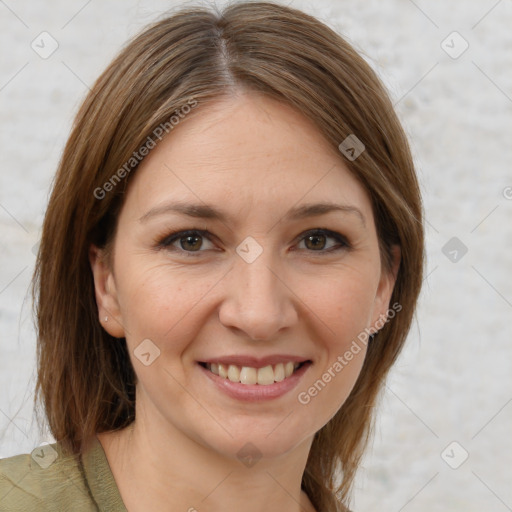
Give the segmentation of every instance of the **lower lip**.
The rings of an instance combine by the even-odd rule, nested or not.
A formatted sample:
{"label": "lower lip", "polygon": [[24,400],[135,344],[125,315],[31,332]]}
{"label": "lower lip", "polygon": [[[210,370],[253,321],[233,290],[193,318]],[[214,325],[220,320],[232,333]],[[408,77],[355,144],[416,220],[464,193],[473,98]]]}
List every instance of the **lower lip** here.
{"label": "lower lip", "polygon": [[284,379],[283,381],[268,385],[249,385],[230,381],[229,379],[220,377],[201,365],[197,364],[204,374],[222,391],[231,397],[240,400],[251,402],[269,400],[279,398],[297,386],[300,380],[310,367],[312,363],[306,362],[290,376]]}

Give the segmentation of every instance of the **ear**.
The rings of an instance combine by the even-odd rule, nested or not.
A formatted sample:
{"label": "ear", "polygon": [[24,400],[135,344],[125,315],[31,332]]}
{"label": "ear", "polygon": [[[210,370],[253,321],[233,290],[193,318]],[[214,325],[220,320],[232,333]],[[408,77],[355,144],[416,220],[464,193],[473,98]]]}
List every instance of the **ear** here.
{"label": "ear", "polygon": [[379,330],[382,328],[388,316],[390,305],[391,296],[395,285],[401,258],[401,248],[397,245],[393,245],[391,249],[391,254],[392,258],[391,269],[382,270],[375,298],[373,311],[372,326]]}
{"label": "ear", "polygon": [[103,250],[91,244],[89,251],[89,259],[94,279],[96,301],[98,306],[99,320],[104,329],[111,335],[117,338],[125,337],[125,331],[122,322],[122,317],[117,296],[117,293],[113,271],[108,264]]}

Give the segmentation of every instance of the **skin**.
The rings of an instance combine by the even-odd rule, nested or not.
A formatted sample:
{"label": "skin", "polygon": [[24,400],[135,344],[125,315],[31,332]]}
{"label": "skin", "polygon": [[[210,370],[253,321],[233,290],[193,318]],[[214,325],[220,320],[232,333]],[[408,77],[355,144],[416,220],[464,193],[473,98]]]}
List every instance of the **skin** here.
{"label": "skin", "polygon": [[[298,393],[307,390],[348,349],[355,338],[387,312],[400,254],[396,248],[394,272],[383,272],[369,196],[344,165],[343,156],[331,147],[312,122],[286,105],[253,93],[241,93],[196,109],[150,152],[133,176],[118,222],[111,267],[102,251],[91,245],[90,254],[100,320],[104,328],[115,337],[125,337],[137,378],[136,421],[123,431],[98,434],[125,504],[131,512],[151,510],[190,511],[242,510],[252,512],[315,510],[300,486],[313,437],[341,407],[354,385],[363,364],[365,347],[306,406],[298,402]],[[280,397],[266,402],[246,403],[224,395],[204,376],[196,361],[228,354],[260,355],[283,354],[300,355],[313,362],[296,388]],[[152,208],[174,200],[210,204],[229,213],[229,221],[195,219],[170,212],[138,220]],[[283,216],[294,206],[328,200],[357,208],[365,219],[348,212],[335,212],[298,220],[286,221]],[[188,241],[181,236],[168,248],[157,248],[159,241],[174,231],[203,228],[213,235]],[[160,356],[146,367],[133,353],[143,339],[149,339],[160,349]],[[264,251],[250,264],[237,254],[236,247],[250,235]],[[248,441],[257,447],[263,458],[248,468],[235,455]],[[328,234],[308,243],[306,231],[317,228],[329,229],[344,236],[350,243],[349,249]]]}

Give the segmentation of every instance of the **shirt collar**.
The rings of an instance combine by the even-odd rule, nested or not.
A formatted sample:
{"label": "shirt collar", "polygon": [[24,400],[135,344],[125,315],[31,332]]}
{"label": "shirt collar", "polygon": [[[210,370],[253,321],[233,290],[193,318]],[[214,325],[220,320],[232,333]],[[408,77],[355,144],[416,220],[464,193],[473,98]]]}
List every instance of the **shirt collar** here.
{"label": "shirt collar", "polygon": [[89,446],[82,456],[82,463],[91,493],[100,510],[109,510],[109,512],[128,512],[123,502],[103,448],[96,435],[93,435]]}

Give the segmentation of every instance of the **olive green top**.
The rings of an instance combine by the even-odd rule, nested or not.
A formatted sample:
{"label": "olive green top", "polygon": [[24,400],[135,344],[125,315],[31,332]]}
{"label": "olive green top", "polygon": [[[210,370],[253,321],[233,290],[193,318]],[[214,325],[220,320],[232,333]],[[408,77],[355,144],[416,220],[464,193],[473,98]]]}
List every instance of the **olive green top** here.
{"label": "olive green top", "polygon": [[91,511],[128,512],[122,500],[102,446],[95,435],[82,457],[74,456],[65,457],[58,442],[38,447],[29,454],[22,454],[0,460],[0,512],[6,512],[62,512],[66,511],[86,512]]}

